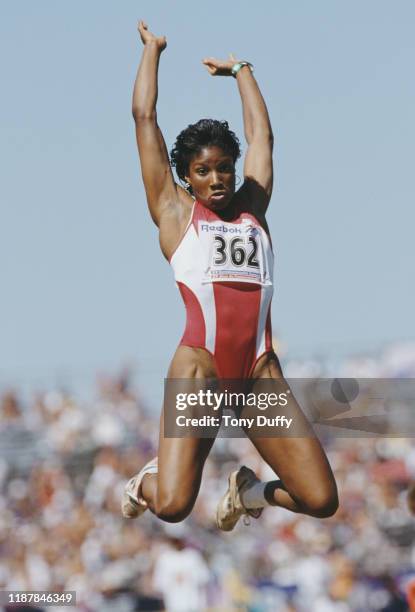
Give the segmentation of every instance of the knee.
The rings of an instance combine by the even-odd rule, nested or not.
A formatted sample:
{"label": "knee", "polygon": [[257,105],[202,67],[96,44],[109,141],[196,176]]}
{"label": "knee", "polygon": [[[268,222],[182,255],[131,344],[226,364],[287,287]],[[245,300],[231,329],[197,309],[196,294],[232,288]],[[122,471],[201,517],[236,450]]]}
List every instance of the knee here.
{"label": "knee", "polygon": [[192,503],[187,503],[183,500],[178,499],[172,496],[163,495],[158,497],[155,507],[155,513],[157,517],[166,522],[173,523],[177,523],[183,521],[191,512],[193,505]]}
{"label": "knee", "polygon": [[335,489],[316,489],[307,498],[303,503],[306,513],[317,518],[327,518],[334,515],[338,508],[339,504],[337,490]]}

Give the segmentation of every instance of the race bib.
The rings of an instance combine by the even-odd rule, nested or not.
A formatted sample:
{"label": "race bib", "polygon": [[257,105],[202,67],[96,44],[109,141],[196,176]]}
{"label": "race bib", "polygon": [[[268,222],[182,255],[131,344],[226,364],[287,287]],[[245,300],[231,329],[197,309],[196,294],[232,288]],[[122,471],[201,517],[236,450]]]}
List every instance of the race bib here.
{"label": "race bib", "polygon": [[271,256],[272,258],[271,248],[268,237],[263,229],[253,224],[251,220],[245,219],[239,224],[227,223],[219,220],[213,222],[199,221],[199,239],[202,243],[203,253],[208,254],[203,282],[237,281],[268,285],[272,284]]}

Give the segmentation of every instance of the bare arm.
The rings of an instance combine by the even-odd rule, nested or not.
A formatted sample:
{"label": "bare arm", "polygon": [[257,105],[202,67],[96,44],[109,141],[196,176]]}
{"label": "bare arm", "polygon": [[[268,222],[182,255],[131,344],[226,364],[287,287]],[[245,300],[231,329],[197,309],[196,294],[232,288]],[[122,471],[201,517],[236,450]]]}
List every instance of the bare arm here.
{"label": "bare arm", "polygon": [[[257,83],[249,67],[244,65],[238,72],[236,77],[242,103],[245,135],[248,145],[244,163],[244,173],[245,181],[242,189],[248,192],[249,198],[258,212],[265,212],[272,194],[273,180],[273,165],[272,161],[273,141],[273,135],[267,108]],[[222,61],[210,58],[203,61],[212,75],[218,75],[227,76],[231,75],[231,68],[237,61],[232,55],[230,60]]]}
{"label": "bare arm", "polygon": [[268,113],[265,103],[257,83],[249,67],[245,66],[239,70],[236,77],[242,102],[245,134],[248,146],[244,164],[244,175],[254,196],[259,198],[258,204],[266,209],[272,194],[273,180],[273,164],[272,160],[273,142],[273,135]]}
{"label": "bare arm", "polygon": [[136,136],[141,165],[141,169],[150,213],[155,223],[159,227],[161,218],[166,209],[176,204],[178,200],[177,189],[171,169],[167,150],[163,136],[157,122],[156,106],[158,90],[157,78],[160,55],[166,46],[165,37],[157,37],[148,31],[146,24],[141,21],[138,28],[144,47],[134,87],[132,109],[136,127]]}

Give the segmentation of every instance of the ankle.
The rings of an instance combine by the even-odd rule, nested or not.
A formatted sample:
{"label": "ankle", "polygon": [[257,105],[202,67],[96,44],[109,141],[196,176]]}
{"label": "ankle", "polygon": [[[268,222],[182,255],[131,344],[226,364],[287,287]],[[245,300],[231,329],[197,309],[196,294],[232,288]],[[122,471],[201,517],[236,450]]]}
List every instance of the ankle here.
{"label": "ankle", "polygon": [[267,503],[268,504],[272,506],[276,506],[277,504],[276,500],[275,499],[275,491],[280,488],[281,488],[281,481],[271,481],[267,483],[266,484],[264,490],[264,496]]}
{"label": "ankle", "polygon": [[157,489],[157,472],[147,472],[143,477],[140,484],[138,488],[138,496],[142,499],[147,503],[151,502],[155,497]]}

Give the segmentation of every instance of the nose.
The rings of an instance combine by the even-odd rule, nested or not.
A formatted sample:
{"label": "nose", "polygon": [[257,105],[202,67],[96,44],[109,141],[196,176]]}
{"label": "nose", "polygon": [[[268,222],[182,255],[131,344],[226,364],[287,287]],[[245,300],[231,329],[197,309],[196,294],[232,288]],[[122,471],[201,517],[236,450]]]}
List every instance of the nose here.
{"label": "nose", "polygon": [[221,178],[219,173],[215,170],[213,170],[211,176],[211,181],[210,185],[212,189],[213,188],[219,186],[223,186],[223,182]]}

